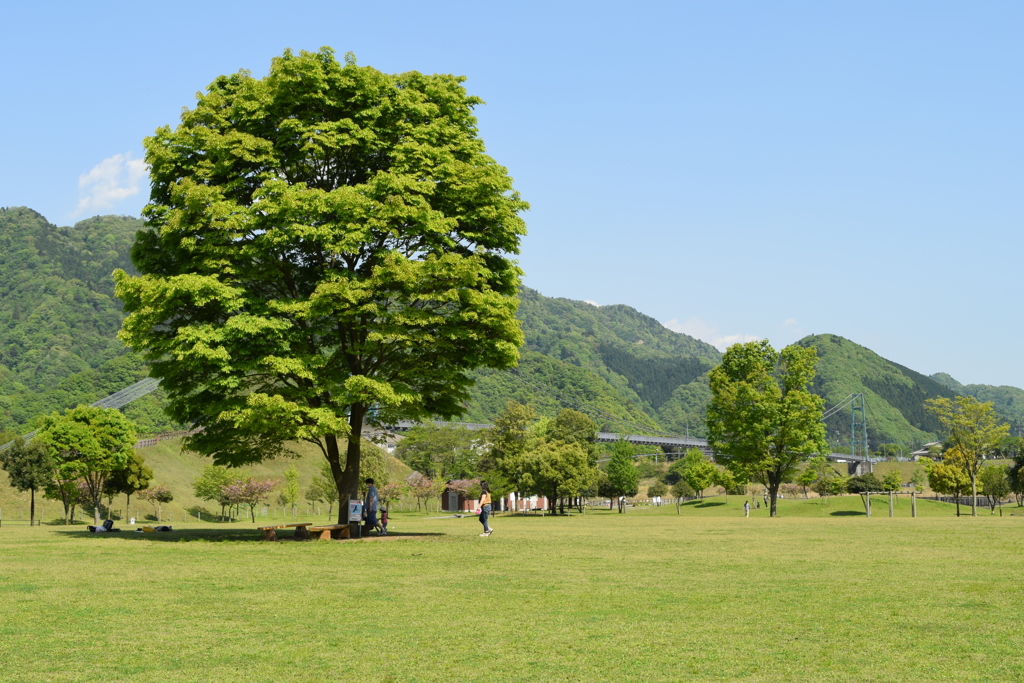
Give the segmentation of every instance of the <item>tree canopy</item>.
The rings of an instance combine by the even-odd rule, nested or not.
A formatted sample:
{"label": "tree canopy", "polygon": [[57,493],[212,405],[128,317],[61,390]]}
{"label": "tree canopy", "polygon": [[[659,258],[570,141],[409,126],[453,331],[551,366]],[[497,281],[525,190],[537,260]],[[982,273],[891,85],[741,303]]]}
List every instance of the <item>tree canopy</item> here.
{"label": "tree canopy", "polygon": [[55,478],[64,483],[79,480],[83,482],[89,501],[93,507],[95,524],[99,524],[100,506],[106,482],[113,473],[126,467],[134,450],[136,435],[133,423],[116,409],[80,405],[62,415],[54,413],[43,418],[37,438],[48,447],[58,474]]}
{"label": "tree canopy", "polygon": [[970,479],[972,516],[977,516],[977,492],[978,476],[984,456],[999,449],[1003,441],[1009,434],[1009,425],[1000,422],[991,403],[984,403],[971,396],[958,396],[953,399],[939,398],[926,401],[926,408],[936,415],[949,436],[949,442],[952,448],[956,449],[959,461]]}
{"label": "tree canopy", "polygon": [[54,468],[54,461],[46,445],[39,441],[26,442],[20,437],[16,437],[12,445],[4,451],[0,452],[0,465],[8,474],[11,485],[20,491],[30,491],[30,526],[35,524],[35,492],[51,482]]}
{"label": "tree canopy", "polygon": [[815,349],[792,345],[777,353],[766,340],[732,345],[724,354],[722,363],[710,373],[712,399],[707,415],[708,441],[720,460],[737,470],[742,470],[763,481],[769,491],[771,516],[777,516],[776,502],[780,485],[794,470],[797,464],[812,455],[829,451],[822,420],[823,400],[808,390],[814,377],[817,358]]}
{"label": "tree canopy", "polygon": [[288,51],[273,60],[268,76],[258,80],[245,71],[216,78],[175,128],[163,127],[144,142],[153,191],[144,215],[152,230],[140,233],[131,255],[141,277],[116,271],[116,293],[126,304],[121,339],[145,355],[168,397],[168,410],[178,421],[204,427],[185,446],[212,456],[217,464],[240,465],[281,454],[287,440],[307,440],[321,447],[343,498],[357,494],[362,426],[371,410],[381,420],[459,415],[469,397],[472,368],[514,366],[523,338],[515,315],[520,272],[512,258],[526,229],[519,215],[526,208],[505,169],[485,154],[472,111],[482,100],[466,93],[461,76],[387,73],[357,65],[350,55],[340,64],[329,47],[314,53]]}

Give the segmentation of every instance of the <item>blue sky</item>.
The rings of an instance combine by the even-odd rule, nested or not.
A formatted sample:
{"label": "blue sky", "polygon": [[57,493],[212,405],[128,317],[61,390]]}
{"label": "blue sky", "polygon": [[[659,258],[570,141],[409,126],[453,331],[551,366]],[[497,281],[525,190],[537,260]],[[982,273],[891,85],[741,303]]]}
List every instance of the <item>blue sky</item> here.
{"label": "blue sky", "polygon": [[354,3],[346,2],[8,3],[0,11],[5,37],[0,46],[0,206],[30,205],[61,226],[98,213],[138,214],[148,195],[140,140],[176,117],[215,76],[245,68],[260,76],[285,47],[314,50],[325,44],[385,71],[449,72],[468,76],[467,88],[488,102],[477,112],[488,151],[509,170],[531,207],[521,260],[527,284],[547,295],[633,306],[670,326],[720,345],[760,336],[782,346],[812,332],[841,334],[921,373],[947,371],[962,382],[1024,385],[1024,363],[1020,363],[1024,154],[1022,3],[874,2],[438,3]]}

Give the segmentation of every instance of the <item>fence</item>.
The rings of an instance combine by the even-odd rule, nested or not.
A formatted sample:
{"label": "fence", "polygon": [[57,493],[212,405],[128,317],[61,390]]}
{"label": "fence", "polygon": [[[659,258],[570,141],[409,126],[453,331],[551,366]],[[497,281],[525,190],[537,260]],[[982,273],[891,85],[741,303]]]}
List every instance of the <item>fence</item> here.
{"label": "fence", "polygon": [[138,440],[135,445],[135,448],[142,448],[155,445],[162,441],[189,436],[193,434],[198,433],[201,429],[192,429],[190,430],[181,430],[154,434]]}

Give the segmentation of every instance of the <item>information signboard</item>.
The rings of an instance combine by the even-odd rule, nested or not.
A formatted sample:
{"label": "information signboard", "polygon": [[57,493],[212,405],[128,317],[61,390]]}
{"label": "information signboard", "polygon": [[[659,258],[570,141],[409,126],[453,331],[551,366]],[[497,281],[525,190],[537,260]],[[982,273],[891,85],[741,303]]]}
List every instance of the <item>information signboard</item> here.
{"label": "information signboard", "polygon": [[349,523],[357,523],[362,521],[363,501],[359,500],[349,500]]}

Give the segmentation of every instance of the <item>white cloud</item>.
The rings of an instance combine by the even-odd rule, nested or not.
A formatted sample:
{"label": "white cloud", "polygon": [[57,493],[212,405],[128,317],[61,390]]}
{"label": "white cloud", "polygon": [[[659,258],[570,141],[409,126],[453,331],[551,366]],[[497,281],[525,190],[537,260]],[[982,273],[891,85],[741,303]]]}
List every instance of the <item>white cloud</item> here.
{"label": "white cloud", "polygon": [[133,159],[130,153],[116,154],[102,161],[88,172],[79,176],[79,201],[71,217],[76,217],[86,213],[103,211],[111,208],[121,201],[139,193],[141,181],[148,174],[145,162],[140,159]]}
{"label": "white cloud", "polygon": [[584,300],[584,302],[596,307],[599,307],[599,304],[597,302],[590,300]]}
{"label": "white cloud", "polygon": [[797,338],[804,336],[804,332],[799,322],[795,318],[789,317],[780,325],[787,335],[791,335]]}
{"label": "white cloud", "polygon": [[691,317],[682,322],[675,318],[662,324],[667,328],[673,331],[686,334],[706,342],[723,351],[733,344],[760,340],[758,336],[747,334],[736,334],[724,335],[720,333],[716,325],[695,317]]}

